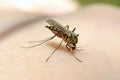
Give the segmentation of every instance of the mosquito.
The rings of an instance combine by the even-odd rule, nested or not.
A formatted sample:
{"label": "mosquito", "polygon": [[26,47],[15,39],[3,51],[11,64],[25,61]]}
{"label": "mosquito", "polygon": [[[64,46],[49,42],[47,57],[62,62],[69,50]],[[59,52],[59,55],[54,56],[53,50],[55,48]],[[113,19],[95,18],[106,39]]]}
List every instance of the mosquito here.
{"label": "mosquito", "polygon": [[[78,42],[78,38],[79,34],[75,34],[75,32],[73,32],[77,29],[75,27],[71,32],[69,29],[69,25],[64,26],[60,24],[54,20],[52,19],[48,19],[46,22],[51,26],[44,26],[47,28],[51,31],[53,31],[51,32],[55,34],[54,35],[50,37],[40,41],[31,41],[28,43],[32,43],[36,42],[40,43],[32,46],[26,47],[22,47],[25,48],[32,48],[40,45],[50,40],[51,40],[57,36],[57,37],[62,38],[61,42],[60,43],[50,55],[46,60],[47,63],[48,61],[55,52],[61,45],[63,41],[66,43],[66,48],[70,51],[71,50],[75,51],[74,50],[80,51],[84,49],[78,50],[77,48],[76,50],[76,45]],[[73,57],[80,62],[83,62],[77,58],[77,57],[72,54]]]}

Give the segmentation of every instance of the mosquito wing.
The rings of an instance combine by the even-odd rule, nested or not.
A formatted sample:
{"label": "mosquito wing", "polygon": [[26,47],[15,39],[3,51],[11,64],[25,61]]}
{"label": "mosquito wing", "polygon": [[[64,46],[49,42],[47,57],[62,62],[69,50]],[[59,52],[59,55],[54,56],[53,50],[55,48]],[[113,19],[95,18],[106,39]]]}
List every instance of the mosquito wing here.
{"label": "mosquito wing", "polygon": [[64,27],[64,26],[55,21],[51,19],[48,19],[46,22],[52,26],[57,26],[65,28]]}

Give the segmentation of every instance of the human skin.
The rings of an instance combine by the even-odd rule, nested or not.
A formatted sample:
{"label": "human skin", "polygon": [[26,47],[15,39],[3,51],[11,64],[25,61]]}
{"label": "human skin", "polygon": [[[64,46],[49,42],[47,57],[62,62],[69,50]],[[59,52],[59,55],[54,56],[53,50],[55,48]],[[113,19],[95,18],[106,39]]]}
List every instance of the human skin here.
{"label": "human skin", "polygon": [[79,62],[74,58],[72,56],[65,46],[67,44],[63,43],[61,46],[49,60],[47,63],[45,62],[47,58],[51,53],[59,44],[61,40],[61,39],[57,37],[54,39],[46,43],[34,48],[32,48],[26,49],[20,47],[24,46],[28,46],[33,45],[36,43],[31,44],[26,42],[33,41],[35,41],[42,40],[53,35],[50,30],[49,30],[43,26],[49,25],[46,21],[47,19],[42,20],[33,24],[27,26],[33,26],[20,31],[13,34],[2,42],[0,46],[0,65],[1,63],[0,70],[0,80],[53,80],[119,80],[120,78],[119,73],[120,75],[120,68],[119,70],[120,65],[119,60],[120,62],[120,49],[119,51],[120,45],[120,10],[116,7],[101,5],[93,5],[95,6],[91,6],[83,8],[79,11],[78,12],[63,16],[56,17],[52,18],[61,24],[65,26],[65,25],[69,25],[71,31],[75,26],[76,28],[75,34],[79,34],[77,47],[81,47],[85,50],[80,51],[80,55],[79,52],[75,51],[74,55],[82,61],[81,63]]}

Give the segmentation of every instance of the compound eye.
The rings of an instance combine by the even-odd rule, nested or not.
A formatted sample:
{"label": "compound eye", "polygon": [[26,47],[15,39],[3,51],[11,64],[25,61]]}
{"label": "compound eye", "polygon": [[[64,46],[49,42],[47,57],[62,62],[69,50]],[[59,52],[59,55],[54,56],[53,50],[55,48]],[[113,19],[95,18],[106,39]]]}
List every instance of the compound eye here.
{"label": "compound eye", "polygon": [[72,47],[73,51],[76,47]]}

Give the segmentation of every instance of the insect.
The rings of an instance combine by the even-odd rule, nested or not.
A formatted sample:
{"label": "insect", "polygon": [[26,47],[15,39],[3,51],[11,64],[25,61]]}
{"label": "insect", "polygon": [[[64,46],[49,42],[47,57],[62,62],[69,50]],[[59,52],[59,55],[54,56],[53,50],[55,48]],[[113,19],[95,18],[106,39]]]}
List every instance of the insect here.
{"label": "insect", "polygon": [[[41,41],[31,41],[28,43],[39,42],[41,43],[32,46],[26,47],[22,47],[25,48],[32,48],[40,45],[50,40],[51,40],[57,36],[57,37],[62,38],[62,41],[60,43],[50,55],[46,60],[46,63],[50,58],[61,45],[63,41],[66,43],[66,47],[70,52],[70,50],[74,50],[81,51],[77,49],[76,50],[76,45],[78,41],[78,38],[79,34],[75,34],[74,32],[76,29],[75,27],[71,32],[69,29],[69,25],[66,25],[65,27],[54,20],[50,19],[49,18],[46,22],[51,26],[44,26],[53,32],[55,34],[53,36],[48,38]],[[80,62],[83,62],[80,60],[72,54],[74,58]]]}

